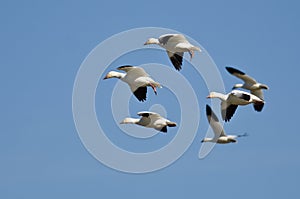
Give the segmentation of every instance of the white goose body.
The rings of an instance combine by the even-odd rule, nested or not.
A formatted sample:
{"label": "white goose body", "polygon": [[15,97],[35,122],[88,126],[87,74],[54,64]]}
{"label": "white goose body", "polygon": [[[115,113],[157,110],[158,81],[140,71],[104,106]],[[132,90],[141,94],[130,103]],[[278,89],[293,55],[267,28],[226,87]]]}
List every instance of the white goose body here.
{"label": "white goose body", "polygon": [[217,98],[221,99],[221,105],[222,119],[226,122],[230,121],[236,110],[239,105],[247,105],[252,103],[255,105],[254,108],[257,111],[261,111],[260,107],[263,106],[264,102],[263,100],[256,96],[247,92],[238,90],[232,90],[231,92],[227,94],[223,94],[216,92],[212,92],[206,97],[209,98]]}
{"label": "white goose body", "polygon": [[173,52],[188,52],[194,48],[194,46],[188,42],[188,40],[181,34],[167,34],[163,35],[158,38],[159,44],[160,46],[164,48],[168,51]]}
{"label": "white goose body", "polygon": [[146,41],[144,45],[155,44],[156,44],[167,50],[167,53],[172,63],[176,70],[181,70],[183,60],[183,56],[184,52],[188,52],[190,55],[191,59],[192,59],[194,55],[194,51],[198,51],[201,52],[201,49],[189,43],[189,41],[181,34],[164,34],[166,35],[161,35],[158,39],[154,38],[151,38]]}
{"label": "white goose body", "polygon": [[167,127],[175,127],[177,124],[175,122],[171,122],[171,121],[165,118],[164,118],[157,113],[145,111],[141,111],[143,112],[139,112],[136,114],[142,117],[138,119],[136,118],[126,118],[120,123],[123,124],[135,124],[143,126],[149,128],[153,128],[159,131],[166,133],[167,131]]}
{"label": "white goose body", "polygon": [[152,88],[155,94],[157,94],[156,87],[161,87],[159,83],[154,81],[145,71],[144,69],[139,67],[127,65],[116,68],[119,70],[123,70],[127,73],[122,73],[114,71],[110,71],[104,78],[104,79],[113,78],[118,78],[128,84],[131,90],[136,97],[139,101],[145,101],[146,99],[147,90],[147,86],[153,87]]}
{"label": "white goose body", "polygon": [[222,126],[214,112],[212,110],[210,106],[206,105],[206,113],[208,121],[214,133],[214,137],[212,138],[205,138],[201,141],[204,142],[212,142],[222,144],[233,143],[237,142],[236,138],[244,136],[247,136],[247,134],[239,135],[226,135],[226,134]]}

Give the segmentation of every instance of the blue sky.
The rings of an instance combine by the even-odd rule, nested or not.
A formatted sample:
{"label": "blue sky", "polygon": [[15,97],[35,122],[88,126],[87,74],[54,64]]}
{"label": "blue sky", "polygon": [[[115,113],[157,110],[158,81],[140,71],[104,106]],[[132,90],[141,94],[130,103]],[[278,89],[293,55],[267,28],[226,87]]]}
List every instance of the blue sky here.
{"label": "blue sky", "polygon": [[[300,161],[298,152],[300,135],[297,127],[299,104],[296,100],[300,97],[297,86],[299,60],[298,51],[300,30],[299,13],[299,3],[295,1],[284,2],[264,1],[197,1],[184,3],[180,1],[163,2],[159,1],[144,2],[136,1],[117,2],[83,1],[2,1],[0,8],[1,29],[0,33],[1,75],[0,82],[2,94],[1,99],[0,177],[0,198],[98,198],[102,196],[117,198],[123,197],[140,198],[168,197],[177,198],[189,197],[262,198],[270,198],[297,197]],[[199,101],[201,119],[199,129],[192,145],[181,158],[167,168],[147,174],[127,174],[108,168],[92,157],[82,144],[75,127],[72,114],[72,94],[74,81],[79,67],[91,50],[104,40],[117,33],[130,29],[148,26],[170,28],[186,34],[200,43],[214,60],[223,76],[227,92],[238,79],[229,75],[223,68],[227,65],[235,66],[267,84],[271,88],[265,94],[266,104],[262,113],[255,113],[251,106],[239,108],[231,122],[224,127],[231,133],[247,132],[250,136],[240,139],[237,144],[217,145],[206,158],[199,160],[198,153],[204,133],[208,127],[204,112],[205,104],[211,102],[204,98]],[[143,64],[150,59],[132,54],[121,58],[128,64]],[[132,144],[128,137],[124,143],[121,136],[112,135],[112,139],[126,146]],[[116,81],[107,79],[105,92],[109,93]],[[193,75],[187,63],[181,73],[187,77]],[[203,86],[199,86],[198,96],[207,96],[207,91]],[[161,64],[170,64],[165,54],[161,54]],[[103,122],[108,124],[107,128],[116,128],[109,118]],[[132,109],[132,114],[143,106]],[[176,129],[172,129],[169,135],[176,133]],[[115,69],[119,65],[112,65],[110,69]],[[96,95],[96,99],[100,100],[102,96]],[[98,108],[97,115],[102,114]],[[152,106],[147,102],[146,107]],[[137,146],[142,150],[142,145]]]}

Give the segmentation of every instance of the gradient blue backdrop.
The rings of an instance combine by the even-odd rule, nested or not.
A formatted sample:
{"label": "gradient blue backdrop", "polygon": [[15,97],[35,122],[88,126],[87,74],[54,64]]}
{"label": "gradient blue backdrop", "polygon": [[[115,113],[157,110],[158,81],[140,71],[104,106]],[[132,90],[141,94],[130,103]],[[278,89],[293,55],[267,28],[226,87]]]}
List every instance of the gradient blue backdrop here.
{"label": "gradient blue backdrop", "polygon": [[[300,136],[297,123],[299,119],[299,84],[297,80],[299,72],[299,52],[300,18],[298,1],[240,1],[236,0],[222,1],[175,1],[166,2],[160,1],[126,1],[122,2],[108,1],[1,1],[0,12],[1,31],[0,38],[1,71],[0,76],[1,97],[0,170],[0,198],[7,198],[171,198],[275,198],[294,198],[298,196],[300,158],[299,157],[299,144]],[[262,113],[255,113],[250,106],[239,109],[232,122],[224,127],[229,132],[248,132],[250,136],[239,140],[238,144],[222,145],[216,146],[210,155],[202,160],[198,160],[198,151],[207,126],[206,118],[200,121],[200,129],[195,140],[189,149],[180,159],[170,166],[160,171],[139,175],[126,174],[108,168],[97,161],[86,151],[77,134],[72,117],[72,90],[75,77],[80,65],[89,52],[99,43],[114,34],[133,28],[147,26],[155,26],[169,28],[185,33],[199,42],[211,55],[223,75],[227,90],[238,81],[224,70],[225,65],[234,65],[269,85],[270,90],[265,92],[266,104]],[[136,56],[135,60],[130,56],[123,61],[134,64],[143,64],[144,60]],[[200,106],[203,119],[205,103],[209,100],[204,99]],[[169,64],[165,54],[161,58],[163,64]],[[183,69],[183,73],[188,76],[188,69]],[[112,81],[106,85],[112,86],[116,82]]]}

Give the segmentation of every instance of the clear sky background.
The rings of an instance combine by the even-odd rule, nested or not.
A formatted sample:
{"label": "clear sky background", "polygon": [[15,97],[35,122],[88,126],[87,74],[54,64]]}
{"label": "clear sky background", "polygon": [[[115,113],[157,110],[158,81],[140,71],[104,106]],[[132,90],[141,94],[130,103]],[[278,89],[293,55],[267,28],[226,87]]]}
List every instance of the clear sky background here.
{"label": "clear sky background", "polygon": [[[300,134],[297,123],[299,119],[299,103],[300,95],[298,91],[300,28],[299,1],[293,1],[211,1],[176,1],[126,1],[120,2],[112,1],[2,1],[0,8],[0,48],[1,62],[0,85],[1,89],[0,178],[0,198],[97,198],[101,197],[118,198],[215,198],[219,197],[232,198],[298,198],[300,160],[299,153]],[[203,138],[208,126],[204,113],[205,103],[211,103],[204,98],[199,103],[202,118],[197,136],[192,145],[180,159],[165,169],[146,174],[129,174],[116,171],[105,166],[92,157],[84,147],[76,131],[72,115],[72,90],[76,74],[83,60],[94,47],[112,35],[128,29],[151,26],[170,28],[188,35],[199,42],[208,52],[215,62],[224,78],[227,91],[239,80],[231,76],[223,69],[227,65],[235,66],[265,83],[271,88],[265,94],[266,104],[262,113],[256,113],[251,106],[238,109],[231,122],[225,126],[226,130],[233,133],[246,132],[251,136],[239,139],[238,144],[219,145],[203,160],[198,159],[198,152]],[[132,55],[124,58],[124,62],[140,65],[144,63],[144,57]],[[161,54],[161,64],[170,64],[165,54]],[[117,81],[108,79],[106,93]],[[186,77],[190,75],[187,66],[181,71]],[[207,90],[198,90],[202,97],[207,95]],[[176,129],[172,130],[169,135],[176,133]],[[131,145],[130,141],[123,145]],[[121,141],[115,136],[116,141]]]}

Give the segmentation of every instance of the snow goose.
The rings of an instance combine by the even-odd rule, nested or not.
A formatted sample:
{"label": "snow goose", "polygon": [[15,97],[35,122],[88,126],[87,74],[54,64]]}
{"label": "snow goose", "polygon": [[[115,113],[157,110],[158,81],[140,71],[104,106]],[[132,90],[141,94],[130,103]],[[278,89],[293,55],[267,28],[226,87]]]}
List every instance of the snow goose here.
{"label": "snow goose", "polygon": [[104,78],[104,79],[113,78],[118,78],[125,82],[129,85],[131,90],[136,97],[139,101],[144,101],[146,100],[147,86],[151,86],[155,94],[157,94],[156,87],[161,87],[159,83],[154,81],[152,78],[150,78],[143,68],[138,67],[129,65],[124,65],[126,66],[121,66],[116,69],[124,71],[127,73],[122,73],[114,71],[110,71]]}
{"label": "snow goose", "polygon": [[[258,97],[254,95],[244,91],[236,90],[232,90],[231,92],[227,94],[223,94],[216,92],[212,92],[206,97],[209,98],[217,98],[221,99],[221,107],[222,119],[226,122],[230,121],[231,118],[234,114],[239,104],[240,105],[246,105],[252,103],[258,106],[259,105],[264,104],[264,101]],[[259,110],[254,109],[257,111]]]}
{"label": "snow goose", "polygon": [[166,49],[169,57],[172,63],[176,70],[181,70],[183,60],[183,56],[184,52],[188,52],[190,55],[191,59],[192,59],[194,55],[194,51],[198,51],[201,52],[201,49],[189,43],[189,41],[181,34],[164,34],[166,35],[161,35],[158,39],[154,38],[150,38],[146,41],[144,45],[155,44],[156,44]]}
{"label": "snow goose", "polygon": [[159,131],[166,133],[167,131],[167,126],[170,127],[175,127],[177,124],[174,122],[169,121],[169,120],[164,118],[157,113],[153,112],[144,111],[140,112],[139,112],[136,114],[142,117],[138,119],[136,118],[126,118],[120,123],[123,124],[135,124],[150,128],[153,128]]}
{"label": "snow goose", "polygon": [[201,141],[204,142],[211,142],[223,144],[230,143],[232,142],[233,143],[237,142],[236,138],[238,137],[247,136],[247,134],[239,135],[226,135],[222,126],[217,117],[209,105],[206,105],[206,115],[209,123],[214,133],[214,137],[212,138],[205,138]]}
{"label": "snow goose", "polygon": [[[253,78],[249,76],[243,72],[237,69],[230,67],[226,67],[227,71],[231,74],[243,80],[244,82],[244,84],[235,84],[233,88],[233,89],[238,88],[243,88],[249,90],[250,90],[251,94],[255,95],[263,100],[264,100],[263,92],[262,89],[269,89],[267,85],[259,83]],[[258,111],[261,111],[263,108],[264,104],[258,104],[260,105],[254,104],[254,109]]]}

